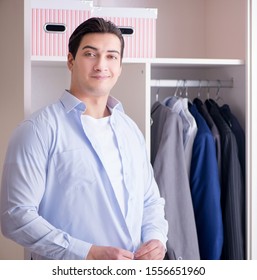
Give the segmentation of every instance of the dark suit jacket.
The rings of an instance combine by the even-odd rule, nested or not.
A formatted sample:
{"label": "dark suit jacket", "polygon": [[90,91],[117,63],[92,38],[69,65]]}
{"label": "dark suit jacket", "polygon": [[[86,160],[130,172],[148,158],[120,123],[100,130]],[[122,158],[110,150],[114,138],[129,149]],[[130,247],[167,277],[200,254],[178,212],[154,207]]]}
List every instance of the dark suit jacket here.
{"label": "dark suit jacket", "polygon": [[222,259],[236,259],[238,260],[245,259],[245,191],[243,181],[242,171],[239,160],[237,142],[234,134],[220,113],[218,105],[214,100],[209,99],[205,101],[209,112],[219,130],[221,138],[221,151],[222,155],[221,174],[221,199],[224,233],[224,242],[222,254]]}
{"label": "dark suit jacket", "polygon": [[239,122],[234,114],[232,113],[228,104],[224,104],[224,105],[220,107],[220,111],[224,119],[230,127],[236,138],[238,149],[238,153],[240,164],[242,169],[242,173],[245,183],[245,133]]}
{"label": "dark suit jacket", "polygon": [[209,113],[207,108],[205,104],[198,98],[195,98],[194,101],[193,101],[197,108],[199,112],[204,118],[211,131],[215,141],[216,152],[217,162],[218,162],[219,176],[221,179],[221,160],[222,162],[221,155],[221,149],[220,138],[220,134],[217,127]]}

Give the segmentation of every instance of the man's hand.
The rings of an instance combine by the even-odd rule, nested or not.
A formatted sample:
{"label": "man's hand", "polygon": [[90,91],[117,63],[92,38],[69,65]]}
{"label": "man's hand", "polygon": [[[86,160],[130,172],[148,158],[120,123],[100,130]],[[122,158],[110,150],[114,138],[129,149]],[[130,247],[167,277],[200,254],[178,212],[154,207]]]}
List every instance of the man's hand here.
{"label": "man's hand", "polygon": [[129,251],[120,248],[105,246],[98,246],[92,245],[92,246],[90,249],[86,258],[88,260],[133,260],[134,258],[134,254]]}
{"label": "man's hand", "polygon": [[134,256],[134,259],[139,260],[163,260],[163,259],[165,255],[165,248],[163,244],[158,240],[150,240],[142,245],[137,251]]}

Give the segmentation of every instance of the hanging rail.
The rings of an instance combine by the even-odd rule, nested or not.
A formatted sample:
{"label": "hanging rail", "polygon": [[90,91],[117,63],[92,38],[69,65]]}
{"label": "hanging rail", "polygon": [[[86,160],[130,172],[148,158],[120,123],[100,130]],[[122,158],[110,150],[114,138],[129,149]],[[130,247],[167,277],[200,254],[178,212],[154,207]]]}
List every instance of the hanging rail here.
{"label": "hanging rail", "polygon": [[154,79],[155,80],[151,80],[151,87],[186,87],[211,88],[233,88],[233,79],[229,80],[184,80],[180,79],[178,80]]}

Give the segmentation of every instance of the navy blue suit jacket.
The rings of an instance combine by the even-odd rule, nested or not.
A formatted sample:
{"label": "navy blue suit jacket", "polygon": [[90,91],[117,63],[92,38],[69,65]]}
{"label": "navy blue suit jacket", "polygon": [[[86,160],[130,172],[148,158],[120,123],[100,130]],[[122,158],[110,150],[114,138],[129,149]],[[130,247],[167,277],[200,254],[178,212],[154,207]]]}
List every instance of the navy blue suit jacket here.
{"label": "navy blue suit jacket", "polygon": [[192,153],[192,157],[190,175],[190,185],[194,211],[197,231],[200,254],[201,259],[210,260],[220,259],[223,245],[223,229],[221,203],[220,201],[221,193],[217,159],[216,156],[216,150],[214,138],[205,120],[198,111],[196,105],[189,104],[189,110],[195,119],[198,127],[197,133],[194,142]]}

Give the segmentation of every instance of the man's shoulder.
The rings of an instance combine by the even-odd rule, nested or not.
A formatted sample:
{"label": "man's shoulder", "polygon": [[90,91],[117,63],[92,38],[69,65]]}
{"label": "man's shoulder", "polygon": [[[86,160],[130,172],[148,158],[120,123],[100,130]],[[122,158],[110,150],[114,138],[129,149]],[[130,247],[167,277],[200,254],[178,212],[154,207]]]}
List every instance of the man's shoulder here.
{"label": "man's shoulder", "polygon": [[35,123],[38,122],[44,122],[49,121],[56,118],[60,113],[61,106],[61,104],[59,100],[57,101],[52,103],[38,109],[31,113],[24,121],[30,121]]}

